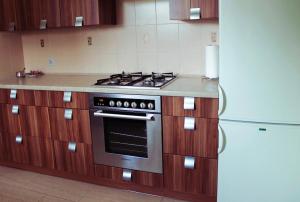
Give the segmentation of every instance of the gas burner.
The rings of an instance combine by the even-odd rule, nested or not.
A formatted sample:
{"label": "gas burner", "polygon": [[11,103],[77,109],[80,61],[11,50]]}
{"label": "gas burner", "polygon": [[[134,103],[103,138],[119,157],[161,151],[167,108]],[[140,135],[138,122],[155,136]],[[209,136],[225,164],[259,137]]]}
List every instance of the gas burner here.
{"label": "gas burner", "polygon": [[108,83],[108,84],[112,85],[119,84],[121,83],[121,79],[116,77],[117,78],[111,78]]}
{"label": "gas burner", "polygon": [[166,79],[166,77],[174,77],[174,74],[172,73],[158,73],[152,72],[152,80],[156,82],[164,82]]}
{"label": "gas burner", "polygon": [[144,80],[143,83],[145,86],[149,86],[154,87],[155,86],[155,82],[152,78],[148,78]]}
{"label": "gas burner", "polygon": [[142,72],[126,73],[124,71],[120,74],[115,74],[110,76],[111,80],[112,79],[118,78],[122,80],[120,81],[129,82],[133,80],[132,78],[135,77],[140,77],[144,76],[142,74]]}

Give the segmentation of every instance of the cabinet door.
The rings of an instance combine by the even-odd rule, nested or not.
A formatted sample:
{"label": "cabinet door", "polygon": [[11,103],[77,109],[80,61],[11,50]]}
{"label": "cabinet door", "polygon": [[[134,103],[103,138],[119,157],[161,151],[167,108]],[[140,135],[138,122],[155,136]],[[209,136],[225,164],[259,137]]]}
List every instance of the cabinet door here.
{"label": "cabinet door", "polygon": [[46,138],[51,138],[50,120],[49,117],[49,111],[47,107],[46,107],[29,106],[21,108],[25,111],[21,114],[25,114],[22,117],[22,125],[24,125],[24,134],[31,136],[34,136]]}
{"label": "cabinet door", "polygon": [[6,136],[5,133],[0,131],[0,161],[2,162],[6,160],[7,160],[8,155],[7,148],[5,140],[7,140],[4,138],[7,138],[7,134]]}
{"label": "cabinet door", "polygon": [[161,174],[145,172],[141,171],[131,170],[131,178],[126,180],[123,177],[123,173],[126,169],[102,165],[96,165],[95,168],[95,173],[96,177],[112,180],[119,183],[132,184],[146,186],[148,186],[160,189],[163,185],[163,177]]}
{"label": "cabinet door", "polygon": [[[54,149],[55,155],[56,167],[58,170],[72,173],[81,175],[92,176],[94,175],[94,168],[92,150],[91,145],[86,144],[82,143],[76,143],[64,142],[55,140],[54,143]],[[76,144],[71,147],[69,144]]]}
{"label": "cabinet door", "polygon": [[5,124],[3,124],[3,130],[9,134],[12,135],[26,135],[26,123],[24,122],[25,118],[24,113],[25,115],[25,107],[20,105],[3,105],[4,107],[3,120]]}
{"label": "cabinet door", "polygon": [[24,164],[29,164],[30,161],[28,149],[28,138],[27,140],[26,136],[20,136],[21,140],[17,140],[17,136],[13,136],[11,134],[8,138],[7,144],[8,156],[11,156],[11,160],[14,162]]}
{"label": "cabinet door", "polygon": [[298,189],[300,185],[300,177],[299,173],[300,167],[299,159],[300,149],[300,126],[257,124],[219,121],[226,141],[223,141],[224,151],[219,155],[218,182],[218,198],[220,202],[241,202],[239,201],[248,202],[266,202],[265,201],[280,202],[284,201],[295,202],[299,201],[300,193]]}
{"label": "cabinet door", "polygon": [[217,160],[213,159],[195,158],[194,168],[185,168],[185,157],[176,155],[170,155],[164,154],[164,180],[165,186],[168,190],[177,192],[194,194],[197,195],[216,196],[217,186]]}
{"label": "cabinet door", "polygon": [[[87,144],[91,144],[91,136],[89,116],[89,111],[87,110],[70,109],[56,108],[50,108],[50,122],[52,137],[57,140],[69,142],[69,141],[87,143]],[[71,113],[71,115],[70,119],[69,119],[65,117],[65,113]]]}
{"label": "cabinet door", "polygon": [[78,17],[82,16],[83,18],[83,24],[86,25],[98,25],[99,23],[99,11],[98,0],[61,0],[61,24],[63,27],[67,27],[74,26],[75,24],[75,18]]}
{"label": "cabinet door", "polygon": [[[50,106],[53,107],[67,108],[71,108],[88,109],[89,107],[89,102],[88,95],[87,93],[75,92],[71,92],[53,91],[49,91],[50,101]],[[68,94],[69,100],[68,99],[66,100],[64,99],[66,94]]]}
{"label": "cabinet door", "polygon": [[33,137],[27,137],[28,139],[28,147],[30,160],[30,164],[34,166],[52,169],[56,168],[55,167],[55,163],[53,147],[53,142],[52,140],[47,138]]}
{"label": "cabinet door", "polygon": [[186,117],[181,117],[163,116],[163,127],[164,131],[163,135],[164,153],[176,154],[186,156],[193,156],[213,158],[217,158],[218,136],[218,119],[210,119],[194,118],[195,122],[195,130],[188,130],[184,128],[185,122]]}
{"label": "cabinet door", "polygon": [[21,30],[22,27],[21,26],[20,7],[20,0],[0,0],[0,17],[2,18],[0,21],[0,31],[10,31]]}
{"label": "cabinet door", "polygon": [[41,20],[47,20],[47,27],[52,28],[56,27],[60,27],[60,1],[58,0],[22,0],[22,12],[24,20],[24,29],[29,30],[36,29],[40,29],[40,26]]}

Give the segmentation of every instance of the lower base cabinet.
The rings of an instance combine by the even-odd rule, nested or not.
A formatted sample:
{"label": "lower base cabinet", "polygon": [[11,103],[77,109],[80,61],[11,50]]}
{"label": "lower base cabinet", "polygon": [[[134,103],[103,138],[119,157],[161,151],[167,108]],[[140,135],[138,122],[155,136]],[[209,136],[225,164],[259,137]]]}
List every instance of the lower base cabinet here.
{"label": "lower base cabinet", "polygon": [[56,169],[60,171],[70,172],[70,173],[88,176],[94,176],[94,168],[92,150],[91,145],[82,143],[65,142],[56,140],[54,142],[54,151],[55,155]]}
{"label": "lower base cabinet", "polygon": [[51,169],[55,169],[55,160],[53,148],[53,142],[52,140],[47,138],[33,137],[27,137],[28,141],[28,148],[30,159],[30,164],[34,166],[46,168]]}
{"label": "lower base cabinet", "polygon": [[7,143],[8,159],[16,163],[25,164],[29,164],[30,162],[29,154],[28,149],[28,140],[26,136],[20,136],[8,135],[4,138],[7,138]]}
{"label": "lower base cabinet", "polygon": [[[128,170],[121,168],[114,167],[102,165],[96,165],[95,168],[95,173],[96,177],[108,179],[118,183],[123,183],[135,185],[139,185],[152,187],[157,188],[162,188],[163,186],[163,175],[155,173],[151,173],[147,172],[132,170]],[[131,172],[131,176],[126,175],[125,171],[130,171]],[[126,179],[124,175],[128,177]]]}
{"label": "lower base cabinet", "polygon": [[198,195],[213,196],[217,196],[217,159],[210,159],[195,157],[194,168],[185,168],[185,156],[173,155],[164,154],[164,180],[165,188],[171,191]]}
{"label": "lower base cabinet", "polygon": [[4,133],[1,133],[0,131],[0,162],[6,161],[7,159],[7,154],[6,145],[4,137]]}

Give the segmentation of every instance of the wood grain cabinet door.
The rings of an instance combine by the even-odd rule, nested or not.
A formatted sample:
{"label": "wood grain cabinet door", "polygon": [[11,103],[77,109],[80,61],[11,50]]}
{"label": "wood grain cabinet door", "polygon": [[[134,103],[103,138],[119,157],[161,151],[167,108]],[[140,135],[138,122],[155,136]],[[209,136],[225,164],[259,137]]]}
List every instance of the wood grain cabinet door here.
{"label": "wood grain cabinet door", "polygon": [[19,137],[10,135],[10,137],[8,137],[7,148],[9,157],[10,156],[11,156],[11,160],[16,163],[27,164],[29,164],[30,161],[28,149],[28,140],[26,136],[22,135],[18,138],[22,138],[20,139],[17,138]]}
{"label": "wood grain cabinet door", "polygon": [[[0,89],[0,104],[6,104],[10,101],[8,101],[9,99],[9,93],[7,92],[10,92],[6,89]],[[1,3],[1,0],[0,1]]]}
{"label": "wood grain cabinet door", "polygon": [[[50,122],[52,138],[56,140],[64,141],[68,142],[70,141],[91,144],[91,134],[89,116],[89,111],[87,110],[72,109],[56,108],[50,108]],[[68,116],[70,117],[65,117]]]}
{"label": "wood grain cabinet door", "polygon": [[[51,107],[62,108],[71,108],[88,109],[89,107],[89,102],[88,95],[87,93],[77,92],[71,92],[53,91],[49,91],[50,105]],[[69,98],[69,99],[66,98],[70,97]]]}
{"label": "wood grain cabinet door", "polygon": [[28,141],[28,146],[30,161],[30,165],[51,169],[55,169],[55,160],[53,146],[53,142],[52,140],[47,138],[33,137],[27,137]]}
{"label": "wood grain cabinet door", "polygon": [[17,105],[4,105],[4,109],[3,118],[4,124],[3,130],[10,135],[26,135],[26,122],[24,121],[25,119],[25,106]]}
{"label": "wood grain cabinet door", "polygon": [[163,115],[172,116],[178,116],[206,118],[218,118],[218,99],[210,98],[191,98],[194,99],[194,108],[192,109],[185,108],[185,107],[184,103],[186,98],[184,97],[174,97],[164,96],[162,99],[162,107]]}
{"label": "wood grain cabinet door", "polygon": [[216,197],[217,185],[217,160],[213,159],[195,158],[194,168],[185,168],[185,158],[187,157],[175,155],[170,155],[164,154],[164,182],[165,186],[168,190],[177,192],[194,194],[197,195],[204,195],[209,196]]}
{"label": "wood grain cabinet door", "polygon": [[21,30],[22,28],[21,24],[20,5],[20,0],[0,0],[0,18],[1,16],[0,25],[0,31],[10,31]]}
{"label": "wood grain cabinet door", "polygon": [[8,152],[7,153],[7,148],[5,140],[5,133],[4,133],[0,131],[0,160],[1,162],[6,161],[8,156],[7,154]]}
{"label": "wood grain cabinet door", "polygon": [[[92,149],[91,145],[86,144],[82,143],[66,142],[54,140],[54,149],[56,165],[56,169],[58,170],[86,176],[94,176],[94,167],[93,160]],[[75,146],[73,145],[69,145],[71,144],[75,144]]]}
{"label": "wood grain cabinet door", "polygon": [[47,20],[46,27],[51,28],[61,27],[60,26],[60,1],[58,0],[21,0],[22,2],[23,27],[24,29],[29,30],[36,30],[40,29],[41,21],[42,20]]}
{"label": "wood grain cabinet door", "polygon": [[[218,120],[216,119],[190,118],[192,117],[181,117],[163,116],[163,137],[164,153],[174,154],[186,156],[194,156],[212,158],[217,158],[218,140]],[[195,129],[189,130],[185,128],[185,123],[186,119],[194,119],[195,123]]]}
{"label": "wood grain cabinet door", "polygon": [[126,169],[121,168],[102,165],[96,165],[95,168],[95,176],[99,178],[103,178],[111,180],[118,183],[131,185],[129,184],[136,185],[147,186],[159,189],[163,187],[163,175],[155,173],[144,172],[142,171],[130,170],[131,172],[131,178],[126,180],[123,177],[123,173]]}

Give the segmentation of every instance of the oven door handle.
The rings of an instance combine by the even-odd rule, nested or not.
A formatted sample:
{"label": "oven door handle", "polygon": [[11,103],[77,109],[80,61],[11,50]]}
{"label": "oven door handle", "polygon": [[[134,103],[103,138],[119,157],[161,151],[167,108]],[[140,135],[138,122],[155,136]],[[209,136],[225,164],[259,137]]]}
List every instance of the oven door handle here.
{"label": "oven door handle", "polygon": [[97,117],[102,117],[113,118],[128,119],[135,120],[150,121],[154,121],[154,115],[152,114],[146,114],[146,116],[139,116],[131,115],[117,114],[105,113],[101,110],[94,112],[94,116]]}

